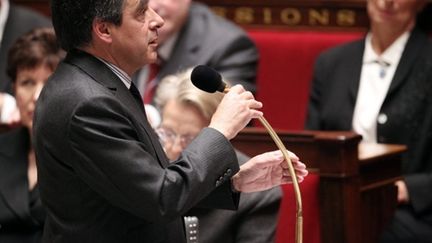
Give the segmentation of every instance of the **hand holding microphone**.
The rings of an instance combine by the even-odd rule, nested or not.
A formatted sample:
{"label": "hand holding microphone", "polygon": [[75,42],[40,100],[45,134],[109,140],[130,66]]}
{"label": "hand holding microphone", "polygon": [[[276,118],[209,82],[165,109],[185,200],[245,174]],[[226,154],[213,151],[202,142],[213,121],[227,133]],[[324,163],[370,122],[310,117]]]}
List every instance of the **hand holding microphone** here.
{"label": "hand holding microphone", "polygon": [[249,123],[251,119],[262,116],[262,112],[256,109],[262,108],[262,103],[255,100],[253,95],[251,92],[247,91],[240,85],[236,85],[229,89],[226,84],[222,80],[220,74],[206,66],[197,66],[193,71],[191,75],[191,79],[195,86],[205,91],[212,93],[218,91],[226,93],[216,111],[212,117],[209,127],[211,127],[219,131],[229,139],[234,138],[237,134],[240,131]]}
{"label": "hand holding microphone", "polygon": [[262,103],[255,100],[251,92],[247,91],[240,85],[236,85],[229,90],[224,97],[221,102],[216,111],[212,117],[211,121],[209,126],[216,129],[221,132],[229,139],[234,138],[237,134],[240,131],[249,123],[251,119],[256,118],[262,116],[262,112],[256,109],[262,108]]}

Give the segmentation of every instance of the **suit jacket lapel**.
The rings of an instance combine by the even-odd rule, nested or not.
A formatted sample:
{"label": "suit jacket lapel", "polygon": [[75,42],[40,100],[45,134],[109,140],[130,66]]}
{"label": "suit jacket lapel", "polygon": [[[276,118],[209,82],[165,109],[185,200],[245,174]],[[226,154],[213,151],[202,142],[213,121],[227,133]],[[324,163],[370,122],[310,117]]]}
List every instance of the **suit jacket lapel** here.
{"label": "suit jacket lapel", "polygon": [[389,88],[388,94],[387,96],[391,95],[407,78],[409,72],[413,67],[416,63],[416,59],[419,55],[419,53],[426,44],[428,40],[426,35],[419,30],[418,29],[414,29],[411,34],[409,38],[405,48],[403,52],[392,81]]}
{"label": "suit jacket lapel", "polygon": [[0,201],[2,199],[17,216],[25,221],[25,219],[30,217],[28,180],[27,177],[28,164],[29,138],[26,130],[23,128],[13,130],[0,136]]}
{"label": "suit jacket lapel", "polygon": [[126,106],[131,109],[131,112],[138,121],[138,124],[141,125],[144,131],[150,139],[153,148],[160,164],[164,167],[168,166],[169,163],[156,135],[147,119],[145,111],[142,107],[142,105],[137,103],[135,99],[127,88],[117,76],[102,62],[90,54],[88,54],[77,50],[68,55],[65,61],[76,66],[86,73],[96,81],[104,86],[108,89]]}
{"label": "suit jacket lapel", "polygon": [[344,69],[344,73],[343,77],[346,77],[347,82],[349,82],[349,92],[351,99],[353,109],[354,108],[356,100],[359,87],[361,72],[363,61],[363,54],[365,45],[365,41],[363,40],[357,42],[354,46],[352,52],[347,54],[346,64],[346,68]]}

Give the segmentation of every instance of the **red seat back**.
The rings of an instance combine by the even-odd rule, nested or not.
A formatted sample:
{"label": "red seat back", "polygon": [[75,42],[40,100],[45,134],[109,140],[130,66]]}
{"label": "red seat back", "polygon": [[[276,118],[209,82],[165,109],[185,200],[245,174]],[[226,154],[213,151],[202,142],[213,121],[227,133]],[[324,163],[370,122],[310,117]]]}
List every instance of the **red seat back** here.
{"label": "red seat back", "polygon": [[[257,99],[264,103],[263,111],[266,118],[274,128],[288,130],[303,130],[309,94],[310,83],[312,76],[314,62],[320,52],[335,45],[361,38],[364,34],[359,32],[342,32],[338,33],[266,30],[248,30],[249,34],[256,44],[260,54],[257,82]],[[312,172],[300,186],[302,194],[303,208],[303,243],[320,243],[320,225],[318,192],[319,184],[319,175]],[[279,220],[276,235],[276,243],[295,243],[296,207],[292,185],[283,185],[283,197],[279,214]]]}
{"label": "red seat back", "polygon": [[361,38],[363,34],[358,32],[340,32],[336,33],[322,32],[285,31],[269,30],[248,30],[249,35],[255,42],[259,50],[260,58],[257,81],[257,98],[264,103],[263,111],[266,118],[274,128],[293,130],[302,130],[305,118],[309,92],[310,83],[312,76],[313,67],[315,60],[319,53],[329,47],[356,39]]}
{"label": "red seat back", "polygon": [[[303,216],[303,243],[320,243],[320,230],[319,207],[319,199],[318,195],[319,181],[319,175],[315,173],[310,173],[300,185],[300,189],[302,194]],[[295,195],[292,184],[282,186],[283,192],[283,197],[281,203],[279,214],[279,219],[276,234],[276,243],[295,243],[296,206]]]}

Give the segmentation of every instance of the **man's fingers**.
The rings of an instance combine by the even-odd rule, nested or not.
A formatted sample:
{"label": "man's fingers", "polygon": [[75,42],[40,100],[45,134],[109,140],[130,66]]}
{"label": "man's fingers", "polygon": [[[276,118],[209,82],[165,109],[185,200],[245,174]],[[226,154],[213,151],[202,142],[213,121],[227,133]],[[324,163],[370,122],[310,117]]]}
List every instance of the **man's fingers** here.
{"label": "man's fingers", "polygon": [[251,119],[255,118],[259,118],[259,117],[263,116],[263,112],[256,110],[251,110],[250,113],[251,111],[250,117]]}
{"label": "man's fingers", "polygon": [[236,94],[240,94],[244,92],[245,92],[245,90],[243,86],[239,84],[235,85],[231,87],[229,92],[236,93]]}
{"label": "man's fingers", "polygon": [[253,99],[249,99],[251,100],[247,100],[247,105],[249,109],[261,109],[263,106],[264,105],[260,102]]}
{"label": "man's fingers", "polygon": [[300,161],[292,161],[292,162],[294,169],[298,170],[302,170],[306,169],[306,165]]}
{"label": "man's fingers", "polygon": [[240,95],[243,99],[248,100],[253,100],[255,99],[253,94],[249,91],[245,91],[241,93],[240,94]]}
{"label": "man's fingers", "polygon": [[[289,175],[283,175],[281,179],[282,182],[287,183],[292,183],[293,181],[291,176]],[[300,183],[303,181],[304,181],[305,176],[301,176],[297,175],[296,178],[297,178],[297,182]]]}

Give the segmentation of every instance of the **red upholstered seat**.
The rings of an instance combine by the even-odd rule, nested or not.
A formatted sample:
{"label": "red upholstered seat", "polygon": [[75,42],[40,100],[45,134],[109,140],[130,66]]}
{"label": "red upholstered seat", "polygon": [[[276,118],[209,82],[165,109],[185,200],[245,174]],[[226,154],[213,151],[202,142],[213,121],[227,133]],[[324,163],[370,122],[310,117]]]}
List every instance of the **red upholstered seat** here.
{"label": "red upholstered seat", "polygon": [[[269,30],[247,30],[257,46],[260,54],[257,83],[257,98],[264,103],[263,111],[266,118],[274,128],[288,130],[302,130],[305,119],[308,97],[314,62],[320,52],[330,47],[362,37],[364,33],[356,32],[339,32],[335,33],[323,32],[286,31]],[[318,196],[319,180],[319,175],[311,173],[300,186],[302,194],[303,208],[303,243],[320,243],[320,237],[319,200]],[[292,185],[284,185],[278,225],[276,236],[276,243],[295,243],[295,218],[296,208],[293,189]],[[262,126],[256,121],[255,125]]]}
{"label": "red upholstered seat", "polygon": [[[293,130],[299,130],[303,129],[306,111],[309,90],[313,67],[316,58],[320,52],[334,45],[361,38],[363,34],[359,32],[314,32],[296,31],[258,30],[248,30],[249,35],[255,42],[259,50],[260,58],[257,81],[257,98],[264,103],[263,111],[266,118],[274,128]],[[256,125],[260,126],[257,122]]]}
{"label": "red upholstered seat", "polygon": [[[303,216],[303,243],[319,243],[320,241],[319,203],[318,191],[319,185],[319,175],[315,173],[310,173],[300,185],[300,189],[302,194]],[[289,184],[282,186],[283,192],[283,197],[281,203],[279,214],[279,220],[276,235],[276,243],[295,243],[296,206],[295,195],[293,185]]]}

